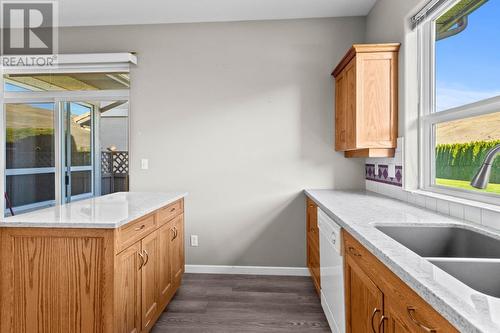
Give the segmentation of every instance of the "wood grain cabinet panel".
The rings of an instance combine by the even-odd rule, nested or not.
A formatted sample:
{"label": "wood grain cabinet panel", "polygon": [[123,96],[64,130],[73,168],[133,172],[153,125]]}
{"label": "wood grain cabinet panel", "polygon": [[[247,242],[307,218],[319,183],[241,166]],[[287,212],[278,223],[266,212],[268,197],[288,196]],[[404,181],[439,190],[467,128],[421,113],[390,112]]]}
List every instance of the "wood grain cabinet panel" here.
{"label": "wood grain cabinet panel", "polygon": [[2,267],[1,332],[21,333],[30,332],[50,333],[55,332],[102,332],[111,327],[105,318],[105,314],[112,315],[112,303],[108,297],[108,287],[113,285],[109,279],[112,275],[112,253],[108,253],[112,243],[112,232],[95,232],[91,230],[73,230],[65,234],[62,230],[13,228],[2,230]]}
{"label": "wood grain cabinet panel", "polygon": [[171,252],[171,264],[174,284],[178,285],[179,284],[185,269],[184,260],[184,216],[185,215],[181,214],[173,220],[173,236],[171,242],[170,241],[171,246],[170,250]]}
{"label": "wood grain cabinet panel", "polygon": [[320,265],[319,232],[318,224],[317,219],[317,205],[310,199],[306,197],[306,231],[307,265],[313,281],[315,287],[318,294],[320,294],[321,283],[320,278]]}
{"label": "wood grain cabinet panel", "polygon": [[335,150],[345,152],[345,157],[388,157],[394,155],[397,137],[398,95],[398,58],[399,44],[354,44],[334,70],[332,74],[335,78]]}
{"label": "wood grain cabinet panel", "polygon": [[142,300],[142,330],[149,330],[154,323],[153,320],[159,308],[158,277],[159,273],[159,234],[157,230],[144,238],[141,242],[141,247],[144,258],[144,262],[141,269],[142,275],[141,292]]}
{"label": "wood grain cabinet panel", "polygon": [[349,254],[345,258],[345,273],[346,321],[347,332],[378,332],[378,326],[383,314],[384,304],[384,295],[374,282],[373,282],[355,262]]}
{"label": "wood grain cabinet panel", "polygon": [[173,279],[172,264],[171,244],[170,244],[174,237],[173,223],[169,222],[158,229],[159,243],[159,294],[160,304],[165,305],[170,299],[174,288]]}
{"label": "wood grain cabinet panel", "polygon": [[[183,202],[182,198],[162,211],[159,210],[133,221],[118,229],[28,228],[0,228],[0,332],[5,333],[148,333],[180,285],[184,269],[184,231]],[[162,223],[157,223],[158,216],[163,216]]]}
{"label": "wood grain cabinet panel", "polygon": [[445,319],[393,273],[369,251],[343,229],[345,285],[346,311],[346,321],[347,333],[363,333],[367,332],[384,333],[419,333],[423,332],[446,333],[457,333],[458,331]]}
{"label": "wood grain cabinet panel", "polygon": [[141,278],[142,274],[141,269],[143,262],[141,250],[141,243],[140,241],[128,248],[124,251],[117,255],[116,260],[116,312],[116,333],[137,333],[141,332],[141,295],[142,289]]}

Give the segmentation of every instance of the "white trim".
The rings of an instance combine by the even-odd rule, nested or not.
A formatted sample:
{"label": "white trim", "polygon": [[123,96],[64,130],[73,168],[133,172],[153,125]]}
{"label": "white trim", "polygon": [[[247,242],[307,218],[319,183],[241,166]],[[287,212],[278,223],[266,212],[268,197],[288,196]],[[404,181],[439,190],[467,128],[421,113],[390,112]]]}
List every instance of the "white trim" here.
{"label": "white trim", "polygon": [[200,274],[204,273],[211,274],[233,274],[256,275],[272,275],[295,276],[311,276],[307,267],[284,267],[262,266],[238,266],[216,265],[185,265],[185,273],[196,273]]}
{"label": "white trim", "polygon": [[95,100],[104,101],[128,100],[130,95],[130,89],[124,89],[120,90],[106,90],[84,91],[41,91],[19,92],[4,92],[4,103],[7,104],[12,103],[35,102],[40,102],[49,101],[47,102],[62,101],[67,102],[74,101],[78,102]]}
{"label": "white trim", "polygon": [[41,174],[55,173],[56,168],[54,167],[40,167],[38,168],[20,168],[6,169],[5,171],[5,175],[8,176],[28,175]]}
{"label": "white trim", "polygon": [[497,96],[478,101],[468,104],[453,108],[443,111],[435,112],[431,114],[427,114],[422,116],[422,120],[426,123],[432,124],[450,121],[478,116],[486,114],[498,112],[500,109],[500,96]]}
{"label": "white trim", "polygon": [[[47,200],[45,201],[37,202],[29,204],[18,206],[13,206],[12,208],[14,212],[14,214],[18,215],[18,214],[37,209],[45,208],[50,207],[55,205],[55,200]],[[4,216],[6,216],[6,214],[10,214],[10,211],[7,207],[4,211]]]}
{"label": "white trim", "polygon": [[470,198],[476,201],[495,204],[499,196],[493,193],[483,193],[470,190],[442,186],[435,184],[435,150],[436,144],[435,125],[440,123],[498,112],[500,108],[500,95],[464,105],[441,111],[436,111],[435,62],[435,20],[447,10],[456,4],[459,0],[449,0],[443,2],[436,11],[429,16],[417,30],[418,34],[419,98],[419,138],[418,142],[419,160],[418,190],[439,193],[449,196],[454,196],[466,199]]}
{"label": "white trim", "polygon": [[85,199],[92,198],[94,195],[90,192],[86,192],[88,193],[84,193],[76,195],[72,195],[70,199],[71,203],[72,202]]}
{"label": "white trim", "polygon": [[94,53],[72,54],[58,54],[58,65],[65,65],[69,64],[74,65],[81,64],[79,65],[94,64],[107,64],[126,63],[137,64],[137,57],[135,54],[128,52],[123,52],[119,53]]}
{"label": "white trim", "polygon": [[87,73],[92,72],[129,72],[130,64],[137,65],[137,55],[130,53],[88,53],[86,54],[61,54],[57,55],[56,66],[52,67],[46,66],[47,67],[10,66],[3,66],[2,69],[3,74],[39,73],[74,73],[83,72]]}
{"label": "white trim", "polygon": [[75,172],[88,171],[92,171],[93,167],[92,165],[87,165],[89,166],[71,166],[70,169],[71,172]]}

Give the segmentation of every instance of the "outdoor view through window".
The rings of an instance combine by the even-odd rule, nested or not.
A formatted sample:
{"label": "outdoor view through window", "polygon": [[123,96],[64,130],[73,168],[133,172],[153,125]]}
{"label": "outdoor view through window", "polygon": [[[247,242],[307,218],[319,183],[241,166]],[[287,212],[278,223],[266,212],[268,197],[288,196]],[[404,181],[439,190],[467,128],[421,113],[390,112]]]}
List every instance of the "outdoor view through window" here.
{"label": "outdoor view through window", "polygon": [[[5,121],[5,149],[6,153],[5,176],[5,215],[19,214],[52,205],[56,203],[73,201],[120,191],[127,191],[129,182],[128,167],[128,121],[129,105],[128,101],[129,79],[128,73],[109,73],[4,74],[4,90],[8,96],[4,99]],[[59,92],[66,93],[65,98],[57,97]],[[115,94],[109,97],[107,92],[114,90]],[[121,98],[117,91],[122,91],[125,97]]]}
{"label": "outdoor view through window", "polygon": [[[493,98],[500,96],[500,0],[461,0],[436,20],[435,53],[436,101],[436,112],[440,112]],[[495,159],[492,165],[488,186],[484,189],[478,189],[470,185],[471,180],[485,159],[487,152],[500,142],[500,107],[491,113],[483,114],[478,116],[449,120],[435,124],[435,183],[442,186],[500,194],[500,155]]]}

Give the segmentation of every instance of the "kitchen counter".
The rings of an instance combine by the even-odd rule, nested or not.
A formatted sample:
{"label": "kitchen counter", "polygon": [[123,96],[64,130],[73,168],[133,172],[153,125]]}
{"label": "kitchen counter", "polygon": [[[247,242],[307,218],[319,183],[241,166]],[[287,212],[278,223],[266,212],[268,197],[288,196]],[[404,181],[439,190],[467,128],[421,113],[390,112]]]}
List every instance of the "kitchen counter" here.
{"label": "kitchen counter", "polygon": [[410,287],[461,332],[500,332],[500,298],[492,297],[474,290],[434,265],[375,228],[376,225],[399,225],[416,226],[420,225],[443,226],[458,226],[479,232],[495,238],[500,239],[500,232],[482,226],[429,211],[403,202],[366,191],[305,190],[305,194],[311,199],[326,213],[370,251],[395,274]]}
{"label": "kitchen counter", "polygon": [[32,227],[55,228],[117,228],[125,224],[182,198],[188,194],[181,192],[161,193],[139,192],[119,192],[111,194],[47,208],[32,212],[4,218],[0,220],[0,228],[5,227]]}

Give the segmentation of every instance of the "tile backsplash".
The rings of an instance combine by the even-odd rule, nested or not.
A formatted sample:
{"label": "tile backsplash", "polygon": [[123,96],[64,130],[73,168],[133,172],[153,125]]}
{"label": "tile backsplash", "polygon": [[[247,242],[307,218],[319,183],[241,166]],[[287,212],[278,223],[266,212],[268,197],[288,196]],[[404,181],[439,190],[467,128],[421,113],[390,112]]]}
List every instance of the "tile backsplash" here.
{"label": "tile backsplash", "polygon": [[[436,194],[425,193],[421,191],[408,191],[404,190],[403,168],[403,143],[402,138],[398,138],[397,146],[394,158],[367,158],[365,164],[365,182],[367,190],[391,197],[400,200],[446,215],[483,225],[500,230],[500,207],[486,204],[477,204],[467,200],[458,199]],[[393,168],[395,172],[392,176],[389,168]]]}
{"label": "tile backsplash", "polygon": [[403,182],[403,177],[402,166],[394,166],[394,175],[390,175],[389,165],[379,164],[371,164],[367,163],[365,166],[365,179],[373,181],[387,184],[402,187]]}

